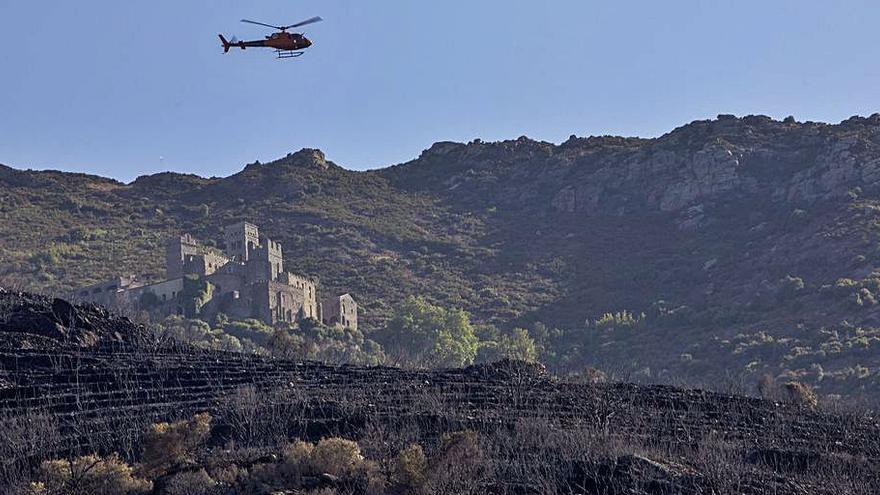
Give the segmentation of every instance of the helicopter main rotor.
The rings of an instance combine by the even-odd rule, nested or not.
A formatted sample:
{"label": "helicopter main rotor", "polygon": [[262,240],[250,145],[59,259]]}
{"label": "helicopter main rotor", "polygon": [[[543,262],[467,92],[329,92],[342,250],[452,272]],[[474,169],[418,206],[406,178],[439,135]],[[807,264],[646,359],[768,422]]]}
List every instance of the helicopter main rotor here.
{"label": "helicopter main rotor", "polygon": [[288,29],[295,28],[314,23],[324,20],[319,16],[314,17],[298,23],[286,26],[275,26],[260,22],[244,19],[240,22],[253,24],[267,27],[275,29],[285,33]]}

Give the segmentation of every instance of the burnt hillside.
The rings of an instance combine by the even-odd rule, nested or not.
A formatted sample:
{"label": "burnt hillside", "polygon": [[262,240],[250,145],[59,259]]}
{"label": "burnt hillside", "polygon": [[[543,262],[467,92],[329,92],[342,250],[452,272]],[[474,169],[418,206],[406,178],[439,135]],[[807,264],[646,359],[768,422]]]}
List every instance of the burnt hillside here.
{"label": "burnt hillside", "polygon": [[[0,401],[2,480],[44,458],[79,452],[117,452],[137,457],[142,434],[152,422],[171,420],[208,410],[216,420],[211,436],[218,447],[233,439],[246,447],[275,437],[312,439],[341,435],[368,444],[378,433],[387,447],[393,438],[432,446],[446,432],[468,430],[478,432],[495,467],[478,481],[481,493],[547,493],[536,482],[550,479],[560,494],[594,489],[609,493],[705,493],[712,490],[742,493],[874,493],[877,489],[880,452],[876,441],[880,428],[875,417],[847,412],[818,412],[804,406],[694,390],[625,384],[575,384],[553,380],[538,366],[509,362],[453,370],[411,371],[389,368],[336,367],[182,349],[150,348],[128,321],[99,315],[89,305],[61,311],[73,319],[66,335],[45,336],[28,322],[53,320],[51,308],[62,304],[41,297],[6,292],[0,334],[14,334],[32,345],[0,345]],[[88,331],[95,337],[87,341],[70,337]]]}

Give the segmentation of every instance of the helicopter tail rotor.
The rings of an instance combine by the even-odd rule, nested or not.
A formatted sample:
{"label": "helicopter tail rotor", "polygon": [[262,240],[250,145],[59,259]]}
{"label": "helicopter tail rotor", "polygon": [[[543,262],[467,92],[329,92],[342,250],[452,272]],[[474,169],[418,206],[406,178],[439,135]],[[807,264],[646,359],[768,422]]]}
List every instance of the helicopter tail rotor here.
{"label": "helicopter tail rotor", "polygon": [[[224,51],[224,53],[228,53],[231,47],[232,43],[231,43],[221,34],[219,35],[218,35],[221,41]],[[235,38],[233,36],[233,43],[235,42]]]}

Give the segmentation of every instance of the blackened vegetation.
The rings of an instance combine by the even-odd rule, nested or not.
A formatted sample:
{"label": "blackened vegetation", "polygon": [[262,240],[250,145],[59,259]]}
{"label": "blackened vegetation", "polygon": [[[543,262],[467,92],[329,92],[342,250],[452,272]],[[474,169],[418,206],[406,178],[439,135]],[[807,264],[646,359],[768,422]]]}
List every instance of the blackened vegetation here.
{"label": "blackened vegetation", "polygon": [[[146,337],[144,329],[90,306],[72,306],[36,296],[0,292],[0,468],[1,482],[8,487],[29,479],[41,460],[115,452],[133,463],[143,459],[143,436],[154,422],[185,419],[205,410],[215,417],[208,444],[196,463],[178,468],[190,472],[228,461],[243,469],[275,462],[272,449],[294,438],[312,442],[336,436],[357,441],[366,459],[393,459],[416,443],[424,447],[430,465],[443,467],[427,477],[435,493],[880,493],[880,424],[866,413],[817,411],[799,406],[694,390],[625,384],[577,384],[560,382],[547,375],[540,366],[508,361],[453,370],[413,371],[389,368],[338,367],[173,347]],[[359,484],[343,488],[333,476],[310,481],[312,487],[333,486],[341,493],[367,493]],[[210,493],[235,493],[221,482]]]}

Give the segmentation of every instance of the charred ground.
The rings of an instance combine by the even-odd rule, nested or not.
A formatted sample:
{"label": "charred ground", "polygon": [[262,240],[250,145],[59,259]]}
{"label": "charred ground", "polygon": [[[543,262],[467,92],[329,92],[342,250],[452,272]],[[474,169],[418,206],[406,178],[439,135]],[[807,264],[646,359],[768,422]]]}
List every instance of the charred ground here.
{"label": "charred ground", "polygon": [[[205,458],[220,455],[241,466],[276,462],[266,455],[279,440],[342,437],[357,440],[370,456],[399,449],[416,442],[433,450],[444,433],[466,430],[477,432],[481,453],[478,478],[463,484],[475,493],[704,493],[711,491],[746,493],[877,493],[880,481],[880,425],[872,415],[847,411],[815,411],[808,407],[731,395],[658,386],[566,383],[552,378],[540,366],[511,362],[440,371],[409,371],[391,368],[362,368],[293,362],[169,347],[126,319],[113,317],[93,306],[71,306],[61,301],[22,293],[0,292],[0,373],[0,412],[4,434],[0,448],[5,483],[25,475],[39,460],[78,453],[117,452],[132,460],[140,456],[142,436],[152,422],[180,419],[205,410],[216,418],[210,437],[216,450],[204,452]],[[227,451],[231,441],[244,450],[232,457]]]}

